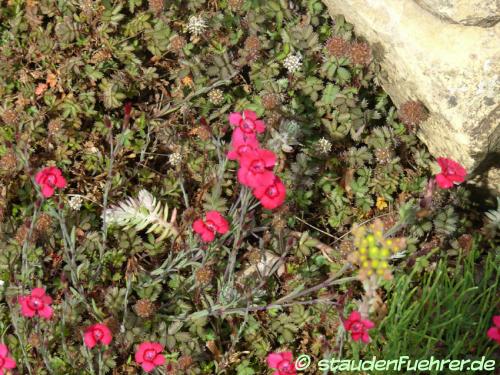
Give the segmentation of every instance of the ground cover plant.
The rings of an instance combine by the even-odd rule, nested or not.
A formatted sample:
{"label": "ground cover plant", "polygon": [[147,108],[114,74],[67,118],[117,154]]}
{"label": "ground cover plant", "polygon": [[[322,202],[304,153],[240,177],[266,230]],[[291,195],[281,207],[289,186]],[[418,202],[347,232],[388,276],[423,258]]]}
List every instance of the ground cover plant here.
{"label": "ground cover plant", "polygon": [[207,1],[112,0],[94,1],[1,1],[0,30],[0,372],[26,374],[238,374],[294,374],[294,358],[305,352],[313,358],[309,372],[316,373],[318,359],[387,357],[496,358],[500,336],[498,285],[500,201],[475,202],[467,187],[468,171],[445,155],[434,160],[415,135],[427,115],[421,102],[410,100],[397,111],[378,84],[376,51],[355,35],[342,16],[331,18],[320,1],[237,0]]}

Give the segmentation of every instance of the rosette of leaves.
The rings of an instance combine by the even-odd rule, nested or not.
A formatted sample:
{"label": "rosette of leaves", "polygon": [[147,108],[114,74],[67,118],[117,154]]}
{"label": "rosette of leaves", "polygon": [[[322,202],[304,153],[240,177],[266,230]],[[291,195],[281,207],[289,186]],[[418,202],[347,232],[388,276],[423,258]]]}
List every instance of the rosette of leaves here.
{"label": "rosette of leaves", "polygon": [[153,233],[158,234],[157,243],[167,238],[177,237],[178,233],[177,227],[175,223],[177,211],[174,207],[171,217],[169,214],[169,209],[167,204],[163,205],[150,193],[144,189],[139,192],[137,199],[130,198],[104,211],[103,216],[110,225],[114,225],[122,227],[126,230],[133,229],[140,231],[148,228],[146,233]]}
{"label": "rosette of leaves", "polygon": [[323,95],[320,101],[316,103],[319,114],[323,116],[321,120],[329,134],[334,139],[342,139],[350,134],[353,139],[359,138],[360,134],[364,129],[365,119],[364,113],[362,109],[358,104],[353,89],[345,89],[341,91],[338,85],[328,84],[323,92]]}
{"label": "rosette of leaves", "polygon": [[351,78],[351,72],[349,69],[349,60],[346,58],[342,58],[330,57],[324,61],[320,69],[320,75],[330,81],[334,81],[339,84],[344,84],[348,82]]}
{"label": "rosette of leaves", "polygon": [[293,26],[288,30],[286,29],[282,30],[281,35],[284,43],[288,43],[297,49],[295,50],[304,51],[308,50],[312,52],[322,49],[319,43],[319,38],[318,34],[314,32],[314,28],[310,23],[310,17],[307,17],[306,22],[302,19],[300,23]]}
{"label": "rosette of leaves", "polygon": [[273,151],[277,152],[282,151],[286,153],[289,153],[293,151],[293,146],[300,145],[299,139],[301,135],[301,130],[300,126],[297,122],[293,121],[282,121],[279,126],[279,130],[272,128],[268,128],[272,139],[269,139],[267,143],[267,147]]}
{"label": "rosette of leaves", "polygon": [[457,229],[458,220],[458,216],[452,206],[448,208],[439,212],[433,220],[434,226],[437,232],[442,234],[449,235],[453,234]]}
{"label": "rosette of leaves", "polygon": [[[270,329],[272,332],[276,332],[279,336],[278,337],[278,341],[282,344],[293,342],[295,342],[297,333],[303,325],[307,322],[310,317],[309,310],[305,308],[301,305],[294,305],[291,310],[289,314],[282,312],[278,316],[274,316],[271,322]],[[271,311],[270,314],[275,315]]]}
{"label": "rosette of leaves", "polygon": [[230,79],[234,73],[234,69],[232,65],[226,52],[220,54],[213,54],[211,57],[213,64],[207,68],[207,74],[212,77],[219,77],[225,80]]}

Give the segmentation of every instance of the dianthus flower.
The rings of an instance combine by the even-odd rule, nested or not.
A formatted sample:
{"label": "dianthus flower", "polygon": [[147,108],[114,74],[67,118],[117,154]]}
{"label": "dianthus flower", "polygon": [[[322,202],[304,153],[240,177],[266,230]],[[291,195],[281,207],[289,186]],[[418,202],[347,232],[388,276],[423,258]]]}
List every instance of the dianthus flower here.
{"label": "dianthus flower", "polygon": [[267,358],[267,363],[269,367],[276,370],[272,375],[294,375],[297,373],[293,359],[293,354],[290,352],[280,352],[276,353],[270,353]]}
{"label": "dianthus flower", "polygon": [[238,171],[238,179],[241,184],[254,188],[261,186],[267,186],[273,183],[274,179],[274,176],[271,170],[274,166],[276,162],[276,155],[271,151],[263,149],[258,149],[260,150],[249,151],[242,156],[240,160],[240,167]]}
{"label": "dianthus flower", "polygon": [[229,115],[229,120],[230,124],[239,128],[245,133],[248,134],[262,133],[265,129],[265,125],[263,121],[258,119],[256,113],[249,110],[245,110],[241,113],[234,112]]}
{"label": "dianthus flower", "polygon": [[51,306],[52,301],[51,297],[45,294],[45,290],[42,288],[34,288],[30,295],[24,296],[19,296],[18,301],[21,306],[21,314],[25,317],[33,317],[37,315],[41,317],[46,319],[50,319],[53,314],[53,310]]}
{"label": "dianthus flower", "polygon": [[217,211],[208,211],[205,216],[205,220],[199,219],[195,220],[192,227],[195,232],[199,234],[204,242],[212,242],[215,238],[216,233],[223,234],[227,233],[229,229],[229,224],[225,218]]}
{"label": "dianthus flower", "polygon": [[165,362],[165,358],[163,354],[160,353],[163,351],[163,347],[161,344],[154,342],[144,342],[139,345],[135,354],[135,361],[140,364],[145,372],[150,372],[158,366],[162,366]]}
{"label": "dianthus flower", "polygon": [[345,322],[344,321],[344,326],[347,331],[351,332],[351,336],[354,341],[362,340],[365,344],[370,342],[370,337],[367,331],[375,326],[373,322],[366,319],[362,319],[361,314],[357,311],[353,311]]}
{"label": "dianthus flower", "polygon": [[110,329],[106,325],[98,323],[91,326],[87,328],[84,334],[84,342],[87,347],[91,349],[98,343],[101,343],[105,345],[109,345],[112,340],[112,334]]}
{"label": "dianthus flower", "polygon": [[286,190],[285,186],[282,182],[279,177],[275,176],[273,180],[270,184],[266,185],[260,185],[253,189],[253,195],[259,200],[263,207],[269,209],[273,209],[279,207],[285,201],[286,195]]}
{"label": "dianthus flower", "polygon": [[39,171],[35,176],[35,181],[41,188],[42,194],[45,198],[49,198],[54,194],[55,188],[64,188],[67,183],[65,179],[62,175],[61,170],[56,167],[47,167]]}
{"label": "dianthus flower", "polygon": [[463,167],[458,163],[450,159],[444,158],[438,158],[437,161],[443,171],[436,175],[436,181],[439,187],[443,189],[447,189],[453,187],[455,183],[460,183],[464,181],[467,173],[464,167]]}

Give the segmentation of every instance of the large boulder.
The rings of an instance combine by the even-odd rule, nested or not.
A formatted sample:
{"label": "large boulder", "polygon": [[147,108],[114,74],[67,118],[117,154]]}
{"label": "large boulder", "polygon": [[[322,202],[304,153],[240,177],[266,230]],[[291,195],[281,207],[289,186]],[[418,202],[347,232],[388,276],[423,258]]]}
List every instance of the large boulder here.
{"label": "large boulder", "polygon": [[[375,57],[381,65],[382,71],[380,82],[398,107],[408,100],[420,100],[430,112],[429,118],[421,124],[418,134],[435,157],[444,156],[458,161],[471,172],[476,171],[488,176],[488,187],[493,189],[496,193],[500,192],[499,158],[493,156],[500,154],[500,108],[499,104],[500,78],[500,50],[498,42],[500,38],[500,24],[486,27],[468,26],[448,21],[427,10],[416,2],[432,4],[449,2],[444,0],[324,0],[332,15],[341,14],[354,25],[356,34],[365,38],[371,43]],[[481,177],[481,184],[486,180]]]}
{"label": "large boulder", "polygon": [[414,0],[420,5],[435,15],[444,19],[450,22],[459,23],[465,25],[492,26],[500,20],[500,0]]}

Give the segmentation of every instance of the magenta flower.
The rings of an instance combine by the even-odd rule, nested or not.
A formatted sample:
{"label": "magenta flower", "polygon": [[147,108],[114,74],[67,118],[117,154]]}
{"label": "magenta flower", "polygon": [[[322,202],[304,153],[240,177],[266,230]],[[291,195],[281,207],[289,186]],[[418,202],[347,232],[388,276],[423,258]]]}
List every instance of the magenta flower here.
{"label": "magenta flower", "polygon": [[267,358],[267,363],[269,367],[276,370],[272,375],[294,375],[297,373],[293,359],[293,354],[290,352],[280,352],[276,353],[270,353]]}
{"label": "magenta flower", "polygon": [[493,317],[493,322],[494,326],[491,327],[487,332],[487,336],[491,339],[495,341],[499,344],[500,344],[500,315],[498,315]]}
{"label": "magenta flower", "polygon": [[84,342],[87,347],[91,349],[98,343],[101,343],[105,345],[109,345],[112,340],[112,334],[110,329],[106,325],[98,323],[91,326],[87,328],[84,334]]}
{"label": "magenta flower", "polygon": [[454,186],[454,183],[460,183],[464,181],[467,173],[464,167],[463,167],[458,163],[450,159],[444,158],[438,158],[437,161],[443,171],[436,175],[436,181],[439,187],[443,189],[448,189]]}
{"label": "magenta flower", "polygon": [[16,367],[16,363],[14,359],[13,359],[9,356],[9,352],[7,346],[3,344],[0,344],[0,374],[5,374],[5,371],[8,370],[12,369]]}
{"label": "magenta flower", "polygon": [[265,131],[265,125],[263,121],[258,119],[256,113],[249,110],[245,110],[241,113],[234,112],[229,115],[229,120],[230,124],[239,128],[245,133],[250,134],[261,133]]}
{"label": "magenta flower", "polygon": [[195,220],[192,226],[194,231],[200,235],[203,242],[212,242],[215,238],[216,233],[223,234],[227,233],[229,229],[229,222],[217,211],[213,210],[207,212],[205,216],[205,220],[199,219]]}
{"label": "magenta flower", "polygon": [[21,306],[21,314],[25,317],[33,317],[37,315],[45,319],[50,319],[53,314],[53,310],[51,306],[52,301],[51,297],[45,294],[45,289],[41,288],[34,288],[30,295],[24,296],[19,296],[18,301]]}
{"label": "magenta flower", "polygon": [[162,366],[165,362],[165,358],[163,354],[160,353],[163,351],[163,347],[160,343],[154,342],[144,342],[139,345],[137,350],[135,354],[135,361],[140,364],[145,372],[150,372],[158,366]]}
{"label": "magenta flower", "polygon": [[368,320],[362,319],[361,314],[357,311],[353,311],[350,315],[346,321],[344,322],[344,326],[346,330],[351,332],[351,336],[354,341],[362,340],[365,344],[370,342],[370,338],[368,332],[368,330],[374,327],[376,325],[372,321]]}
{"label": "magenta flower", "polygon": [[62,175],[61,170],[56,167],[47,167],[39,171],[35,176],[35,181],[41,188],[42,194],[45,198],[49,198],[54,194],[55,188],[64,188],[67,183],[65,179]]}

